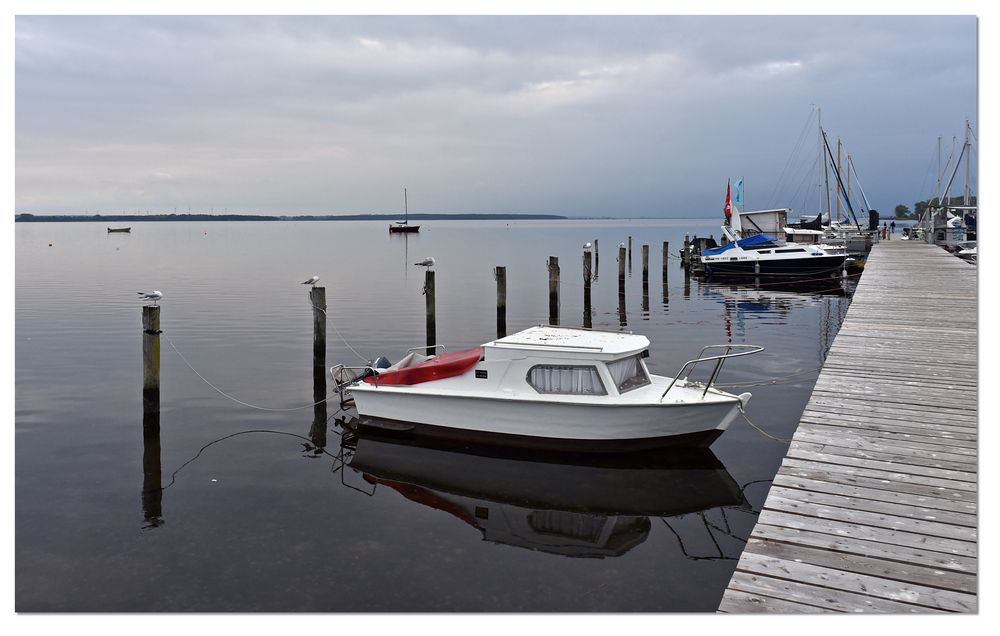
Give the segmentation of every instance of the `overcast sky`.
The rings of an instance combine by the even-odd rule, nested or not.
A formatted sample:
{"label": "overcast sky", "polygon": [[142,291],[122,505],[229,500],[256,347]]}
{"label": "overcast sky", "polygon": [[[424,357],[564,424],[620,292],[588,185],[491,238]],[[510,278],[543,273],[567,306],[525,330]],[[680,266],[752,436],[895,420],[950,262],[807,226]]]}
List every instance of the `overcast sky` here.
{"label": "overcast sky", "polygon": [[414,212],[467,213],[549,213],[576,216],[720,216],[727,178],[745,177],[747,208],[787,206],[798,212],[815,211],[819,192],[812,172],[818,149],[813,105],[818,105],[832,144],[842,138],[872,205],[885,213],[933,194],[937,136],[944,136],[945,158],[968,117],[977,133],[977,23],[974,17],[224,17],[22,17],[16,17],[16,211],[40,214],[207,211],[274,214],[394,213],[401,210],[404,185]]}

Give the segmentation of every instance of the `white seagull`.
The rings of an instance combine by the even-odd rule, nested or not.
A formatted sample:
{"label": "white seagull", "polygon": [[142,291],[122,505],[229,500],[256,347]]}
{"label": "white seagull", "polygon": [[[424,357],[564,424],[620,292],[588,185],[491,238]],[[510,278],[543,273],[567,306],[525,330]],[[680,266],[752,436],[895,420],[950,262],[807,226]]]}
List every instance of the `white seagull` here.
{"label": "white seagull", "polygon": [[620,242],[619,244],[619,248],[625,248],[626,246],[626,244],[624,242]]}
{"label": "white seagull", "polygon": [[161,291],[154,290],[150,292],[137,292],[141,300],[151,300],[155,305],[163,296]]}
{"label": "white seagull", "polygon": [[587,242],[583,245],[583,249],[591,249],[592,245],[592,243],[591,242]]}
{"label": "white seagull", "polygon": [[427,257],[422,260],[413,264],[417,266],[422,266],[428,268],[435,266],[435,259],[432,257]]}
{"label": "white seagull", "polygon": [[307,284],[313,286],[317,283],[320,277],[318,275],[314,275],[307,280],[302,282],[302,284]]}

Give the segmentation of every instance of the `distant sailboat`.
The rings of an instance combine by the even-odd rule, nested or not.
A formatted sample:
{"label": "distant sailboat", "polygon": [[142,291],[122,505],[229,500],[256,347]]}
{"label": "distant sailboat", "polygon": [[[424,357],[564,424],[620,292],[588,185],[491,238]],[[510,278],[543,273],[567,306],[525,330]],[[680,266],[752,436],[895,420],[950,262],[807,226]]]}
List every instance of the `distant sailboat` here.
{"label": "distant sailboat", "polygon": [[407,192],[405,187],[404,190],[404,209],[405,219],[390,225],[389,230],[390,233],[414,233],[419,232],[419,225],[414,225],[412,226],[408,224],[408,213]]}

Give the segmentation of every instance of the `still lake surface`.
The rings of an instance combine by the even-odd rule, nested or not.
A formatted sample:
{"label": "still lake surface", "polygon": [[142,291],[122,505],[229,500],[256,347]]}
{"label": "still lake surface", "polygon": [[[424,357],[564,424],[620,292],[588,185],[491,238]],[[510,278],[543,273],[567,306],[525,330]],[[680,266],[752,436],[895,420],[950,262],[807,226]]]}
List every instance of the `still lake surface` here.
{"label": "still lake surface", "polygon": [[[16,223],[15,309],[16,611],[323,611],[714,612],[787,446],[737,420],[705,453],[656,453],[617,459],[468,454],[451,448],[421,448],[362,439],[342,451],[336,399],[328,406],[325,450],[316,450],[315,410],[265,411],[236,404],[209,387],[184,361],[222,391],[244,402],[273,409],[312,404],[312,314],[303,280],[316,273],[326,287],[328,311],[327,364],[360,362],[344,341],[366,358],[386,354],[393,360],[424,341],[423,256],[436,257],[437,339],[451,349],[479,344],[496,337],[494,265],[507,266],[508,333],[548,321],[547,257],[560,257],[562,325],[583,325],[581,245],[599,238],[601,259],[593,288],[594,328],[632,330],[651,338],[651,371],[670,377],[705,345],[730,342],[763,345],[766,352],[728,362],[718,382],[753,393],[748,417],[774,437],[790,438],[849,302],[848,295],[686,280],[677,258],[671,258],[666,285],[660,272],[663,240],[676,255],[686,233],[719,236],[718,221],[677,219],[628,221],[427,221],[418,235],[388,235],[386,222],[292,222],[132,223],[132,234],[111,234],[99,223]],[[160,439],[143,436],[140,303],[136,291],[163,291]],[[633,238],[624,328],[618,311],[616,246]],[[649,300],[641,292],[641,244],[650,244]]]}

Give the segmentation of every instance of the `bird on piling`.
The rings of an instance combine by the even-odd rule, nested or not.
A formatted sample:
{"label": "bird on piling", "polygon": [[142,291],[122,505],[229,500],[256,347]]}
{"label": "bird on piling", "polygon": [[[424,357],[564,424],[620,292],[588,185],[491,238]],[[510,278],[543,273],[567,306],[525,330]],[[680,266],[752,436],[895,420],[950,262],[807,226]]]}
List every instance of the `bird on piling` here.
{"label": "bird on piling", "polygon": [[425,267],[429,269],[435,265],[435,259],[432,257],[427,257],[422,260],[413,264],[417,266],[421,266]]}
{"label": "bird on piling", "polygon": [[621,248],[625,248],[626,246],[625,242],[620,242],[618,247]]}
{"label": "bird on piling", "polygon": [[590,242],[585,242],[587,243],[583,244],[583,249],[588,250],[592,248],[592,243]]}
{"label": "bird on piling", "polygon": [[162,292],[156,290],[149,292],[137,292],[141,300],[151,300],[155,306],[157,303],[163,296]]}
{"label": "bird on piling", "polygon": [[302,284],[307,284],[313,286],[317,283],[320,277],[318,275],[314,275],[307,280],[302,282]]}

